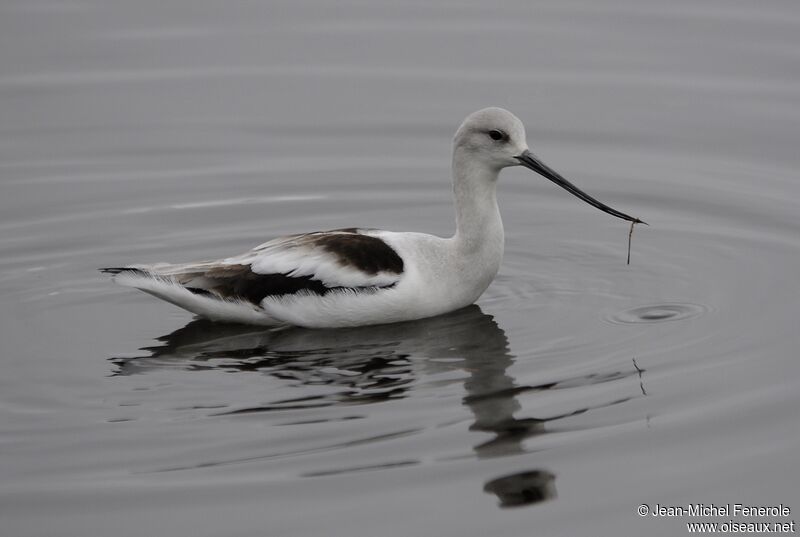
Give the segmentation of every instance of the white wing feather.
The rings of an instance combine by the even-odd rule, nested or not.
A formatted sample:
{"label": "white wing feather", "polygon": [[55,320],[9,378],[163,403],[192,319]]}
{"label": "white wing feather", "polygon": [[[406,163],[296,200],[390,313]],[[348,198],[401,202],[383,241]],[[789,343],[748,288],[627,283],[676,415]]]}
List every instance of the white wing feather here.
{"label": "white wing feather", "polygon": [[225,259],[220,262],[228,265],[249,264],[253,272],[259,274],[284,274],[291,277],[303,277],[308,276],[323,283],[327,287],[345,287],[349,288],[368,287],[384,287],[394,285],[400,280],[401,274],[383,271],[372,274],[363,271],[351,265],[343,263],[337,255],[313,240],[322,236],[340,232],[320,232],[303,235],[284,237],[267,242],[242,255]]}

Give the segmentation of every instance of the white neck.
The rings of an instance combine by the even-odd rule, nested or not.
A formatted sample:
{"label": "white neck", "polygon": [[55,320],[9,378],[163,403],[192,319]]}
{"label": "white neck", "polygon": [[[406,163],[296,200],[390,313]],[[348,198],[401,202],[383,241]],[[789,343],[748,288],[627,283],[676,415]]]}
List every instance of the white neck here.
{"label": "white neck", "polygon": [[456,147],[453,156],[453,184],[456,212],[456,231],[453,238],[457,248],[467,253],[475,252],[480,250],[485,251],[487,247],[491,250],[495,250],[499,247],[501,256],[504,231],[496,196],[496,188],[499,170],[489,167],[473,158],[462,148]]}

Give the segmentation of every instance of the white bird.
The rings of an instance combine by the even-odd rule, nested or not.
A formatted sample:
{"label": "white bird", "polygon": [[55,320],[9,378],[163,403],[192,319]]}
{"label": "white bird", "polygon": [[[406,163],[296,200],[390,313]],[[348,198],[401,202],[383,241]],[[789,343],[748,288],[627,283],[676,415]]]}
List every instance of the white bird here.
{"label": "white bird", "polygon": [[287,236],[271,240],[241,255],[216,261],[182,264],[156,264],[100,269],[115,276],[116,283],[139,289],[203,317],[216,321],[266,325],[293,325],[314,328],[368,325],[413,320],[446,313],[472,304],[486,290],[498,272],[504,252],[504,231],[496,196],[498,173],[505,167],[521,165],[539,173],[585,201],[610,214],[637,224],[642,221],[610,208],[578,189],[530,152],[522,122],[507,110],[491,107],[470,114],[459,127],[454,137],[452,169],[456,216],[456,233],[449,239],[421,233],[352,228]]}

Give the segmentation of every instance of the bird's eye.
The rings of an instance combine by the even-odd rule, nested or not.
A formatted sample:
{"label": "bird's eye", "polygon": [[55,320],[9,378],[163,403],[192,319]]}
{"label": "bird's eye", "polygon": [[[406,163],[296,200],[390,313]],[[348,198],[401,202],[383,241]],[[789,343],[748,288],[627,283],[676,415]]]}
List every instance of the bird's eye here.
{"label": "bird's eye", "polygon": [[491,130],[487,133],[493,140],[498,141],[505,140],[507,139],[507,135],[502,131],[498,130]]}

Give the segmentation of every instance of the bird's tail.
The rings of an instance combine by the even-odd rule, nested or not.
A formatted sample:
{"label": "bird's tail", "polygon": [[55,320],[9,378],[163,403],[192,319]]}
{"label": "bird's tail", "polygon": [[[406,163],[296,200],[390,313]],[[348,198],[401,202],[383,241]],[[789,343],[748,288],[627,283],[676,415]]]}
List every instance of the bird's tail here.
{"label": "bird's tail", "polygon": [[139,267],[107,267],[99,269],[103,273],[112,275],[115,282],[124,286],[136,288],[210,320],[269,326],[279,325],[281,322],[268,316],[259,306],[237,298],[225,299],[201,287],[191,285],[195,279],[203,276],[203,272],[186,272],[185,267],[197,269],[198,265],[175,265],[162,264]]}
{"label": "bird's tail", "polygon": [[105,267],[97,269],[101,272],[106,274],[117,275],[123,273],[127,273],[133,275],[139,275],[143,276],[148,273],[140,268],[132,267]]}

